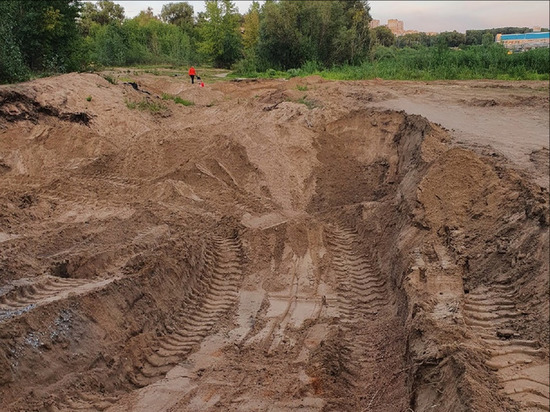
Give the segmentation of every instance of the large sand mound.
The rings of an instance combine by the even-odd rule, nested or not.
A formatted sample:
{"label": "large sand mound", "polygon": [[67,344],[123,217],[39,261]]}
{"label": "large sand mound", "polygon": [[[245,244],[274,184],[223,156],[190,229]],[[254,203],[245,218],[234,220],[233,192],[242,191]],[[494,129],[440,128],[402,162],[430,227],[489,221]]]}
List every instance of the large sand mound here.
{"label": "large sand mound", "polygon": [[[173,77],[141,75],[132,83],[111,84],[96,74],[71,74],[0,88],[0,410],[223,411],[297,410],[306,411],[463,411],[548,410],[548,226],[548,142],[548,84],[483,82],[330,82],[314,77],[304,79],[224,82],[200,88]],[[162,98],[165,93],[196,103],[187,107]]]}

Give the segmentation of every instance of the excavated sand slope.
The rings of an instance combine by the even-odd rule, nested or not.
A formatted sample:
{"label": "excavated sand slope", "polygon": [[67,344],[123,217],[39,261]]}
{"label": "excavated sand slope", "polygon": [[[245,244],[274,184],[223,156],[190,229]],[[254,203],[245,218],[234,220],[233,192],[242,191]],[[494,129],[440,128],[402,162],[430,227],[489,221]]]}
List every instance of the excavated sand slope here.
{"label": "excavated sand slope", "polygon": [[[71,74],[0,88],[0,409],[8,411],[69,411],[80,410],[139,411],[549,411],[548,192],[548,126],[548,84],[489,82],[329,82],[313,77],[307,79],[225,82],[199,88],[186,83],[181,77],[136,75],[137,90],[126,83],[111,84],[97,74]],[[196,103],[185,107],[161,98],[164,92]],[[161,108],[157,111],[131,109],[133,103],[145,102]],[[500,123],[501,130],[484,131],[483,126]]]}

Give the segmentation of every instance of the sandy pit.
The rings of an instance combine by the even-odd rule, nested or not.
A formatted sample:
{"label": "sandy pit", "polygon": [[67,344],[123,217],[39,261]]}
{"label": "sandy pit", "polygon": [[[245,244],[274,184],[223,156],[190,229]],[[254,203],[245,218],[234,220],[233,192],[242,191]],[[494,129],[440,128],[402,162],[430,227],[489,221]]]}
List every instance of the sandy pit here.
{"label": "sandy pit", "polygon": [[[0,87],[0,411],[416,411],[549,411],[549,309],[548,82],[457,81],[453,82],[328,81],[317,78],[224,81],[200,87],[163,73],[134,75],[137,89],[122,81],[112,85],[99,74],[71,74]],[[166,93],[195,103],[187,107],[161,97]]]}

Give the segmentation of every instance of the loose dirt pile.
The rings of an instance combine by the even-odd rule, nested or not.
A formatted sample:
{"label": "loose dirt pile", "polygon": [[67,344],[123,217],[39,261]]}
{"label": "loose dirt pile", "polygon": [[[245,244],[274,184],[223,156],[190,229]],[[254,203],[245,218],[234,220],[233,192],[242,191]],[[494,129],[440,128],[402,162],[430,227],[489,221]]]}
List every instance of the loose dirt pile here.
{"label": "loose dirt pile", "polygon": [[[265,411],[269,410],[332,411],[548,411],[549,307],[548,84],[488,82],[329,82],[313,77],[306,79],[224,82],[200,88],[176,77],[145,75],[113,85],[97,74],[69,74],[0,89],[0,409],[10,411],[108,410],[113,411]],[[192,106],[177,105],[167,94],[192,102]]]}

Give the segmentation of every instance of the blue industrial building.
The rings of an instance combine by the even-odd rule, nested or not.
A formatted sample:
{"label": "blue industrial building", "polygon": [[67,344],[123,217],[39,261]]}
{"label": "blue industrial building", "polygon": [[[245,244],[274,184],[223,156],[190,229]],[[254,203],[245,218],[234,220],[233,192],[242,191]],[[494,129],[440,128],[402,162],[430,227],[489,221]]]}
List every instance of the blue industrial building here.
{"label": "blue industrial building", "polygon": [[522,50],[527,50],[542,47],[550,47],[550,32],[530,32],[532,33],[508,34],[497,34],[496,38],[496,42],[502,43],[506,48],[517,51]]}

